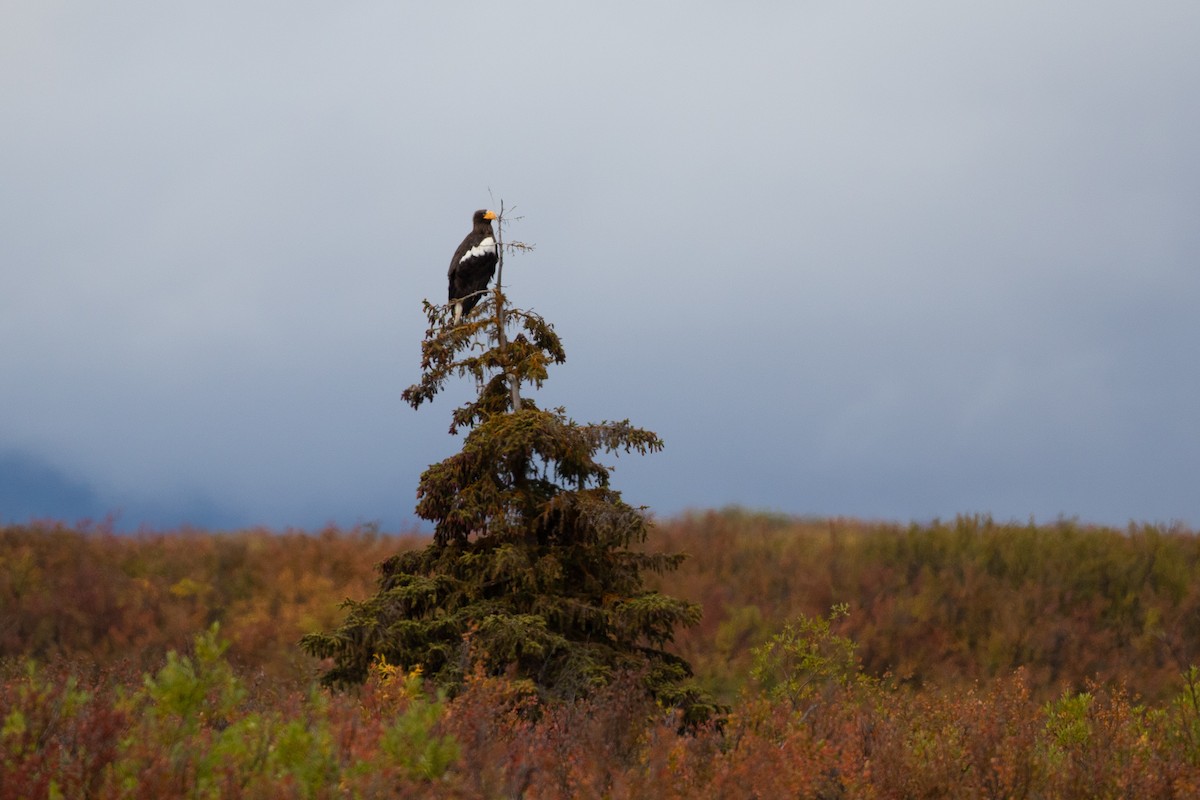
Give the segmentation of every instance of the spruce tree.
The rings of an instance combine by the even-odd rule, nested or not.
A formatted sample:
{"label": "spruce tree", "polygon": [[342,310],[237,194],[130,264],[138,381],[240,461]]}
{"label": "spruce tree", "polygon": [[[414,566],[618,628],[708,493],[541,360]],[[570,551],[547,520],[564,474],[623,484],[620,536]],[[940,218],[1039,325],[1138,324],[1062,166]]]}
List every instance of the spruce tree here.
{"label": "spruce tree", "polygon": [[[554,327],[533,311],[510,307],[502,290],[503,254],[527,246],[502,244],[497,279],[475,310],[455,326],[451,307],[424,302],[429,327],[422,345],[421,379],[402,394],[414,409],[433,399],[453,377],[473,377],[478,396],[453,411],[450,434],[466,431],[461,451],[425,470],[418,484],[416,514],[434,525],[433,541],[423,549],[401,553],[381,563],[377,594],[364,601],[346,601],[347,616],[338,630],[305,636],[301,644],[311,654],[334,663],[321,677],[325,685],[346,686],[363,682],[376,655],[407,669],[417,668],[453,695],[470,671],[481,668],[489,674],[514,673],[545,697],[567,699],[584,696],[628,669],[644,674],[647,691],[664,704],[681,708],[688,723],[705,719],[714,709],[709,698],[690,684],[690,665],[666,650],[677,627],[698,622],[700,606],[646,589],[644,576],[676,569],[685,556],[644,552],[649,524],[644,508],[631,507],[610,484],[610,468],[597,459],[604,454],[656,452],[664,445],[655,434],[624,421],[578,424],[561,408],[543,409],[520,392],[522,387],[542,388],[551,365],[565,362],[565,353]],[[497,222],[503,237],[503,212]]]}

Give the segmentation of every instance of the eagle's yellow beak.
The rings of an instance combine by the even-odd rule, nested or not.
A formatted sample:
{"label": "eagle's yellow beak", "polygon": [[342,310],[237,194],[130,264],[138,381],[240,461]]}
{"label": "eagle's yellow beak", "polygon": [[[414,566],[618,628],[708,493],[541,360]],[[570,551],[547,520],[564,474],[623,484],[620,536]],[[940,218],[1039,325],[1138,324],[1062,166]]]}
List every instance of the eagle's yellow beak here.
{"label": "eagle's yellow beak", "polygon": [[493,220],[498,218],[494,211],[488,210],[484,215],[484,219],[489,220]]}

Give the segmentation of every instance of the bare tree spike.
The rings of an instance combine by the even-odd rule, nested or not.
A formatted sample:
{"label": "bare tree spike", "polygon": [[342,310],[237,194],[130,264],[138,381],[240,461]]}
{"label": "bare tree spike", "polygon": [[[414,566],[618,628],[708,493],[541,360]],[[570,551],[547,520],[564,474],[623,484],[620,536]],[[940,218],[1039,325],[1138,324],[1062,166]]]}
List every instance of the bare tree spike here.
{"label": "bare tree spike", "polygon": [[[503,236],[505,217],[504,202],[501,198],[496,222],[497,238],[497,269],[494,287],[498,344],[502,350],[508,347],[506,333],[506,312],[502,290],[503,269],[504,261],[504,247]],[[520,411],[522,406],[520,392],[520,380],[515,372],[508,372],[508,378],[513,412]]]}

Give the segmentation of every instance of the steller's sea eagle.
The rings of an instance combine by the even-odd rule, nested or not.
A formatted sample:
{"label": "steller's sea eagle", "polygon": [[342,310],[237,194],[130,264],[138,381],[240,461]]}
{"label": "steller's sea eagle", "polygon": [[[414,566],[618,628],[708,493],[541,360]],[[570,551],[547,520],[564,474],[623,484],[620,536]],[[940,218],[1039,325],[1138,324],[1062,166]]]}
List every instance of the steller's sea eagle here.
{"label": "steller's sea eagle", "polygon": [[449,284],[449,302],[454,304],[454,323],[458,324],[463,316],[471,311],[478,301],[493,276],[497,263],[497,248],[491,222],[497,215],[491,210],[477,210],[473,216],[473,227],[454,253],[448,272]]}

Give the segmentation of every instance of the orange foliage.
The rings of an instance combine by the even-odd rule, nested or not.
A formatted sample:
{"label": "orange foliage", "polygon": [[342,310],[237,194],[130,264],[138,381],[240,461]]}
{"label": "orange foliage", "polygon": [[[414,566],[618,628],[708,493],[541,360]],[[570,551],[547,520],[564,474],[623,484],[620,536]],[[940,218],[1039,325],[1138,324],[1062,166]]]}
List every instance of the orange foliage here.
{"label": "orange foliage", "polygon": [[[0,528],[0,797],[508,797],[541,798],[841,797],[846,798],[1197,796],[1200,779],[1200,670],[1188,669],[1200,647],[1200,545],[1195,534],[1180,528],[998,525],[983,517],[908,527],[840,520],[815,522],[722,511],[660,522],[650,546],[694,555],[679,572],[661,578],[665,592],[703,603],[704,622],[679,634],[677,649],[731,705],[721,723],[681,734],[678,716],[644,699],[631,675],[585,701],[544,704],[521,683],[477,674],[453,701],[438,699],[413,675],[381,662],[357,694],[330,696],[310,689],[317,667],[296,648],[300,634],[337,624],[339,600],[372,593],[377,562],[420,541],[363,530],[209,535],[193,531],[125,537],[46,524]],[[761,667],[785,670],[799,693],[776,693],[748,678],[757,648]],[[793,638],[772,638],[799,616],[820,617],[841,603],[850,609],[822,624],[790,625]],[[770,640],[790,648],[789,659],[760,660]],[[197,637],[215,621],[228,649]],[[861,672],[843,662],[845,652],[857,653]]]}
{"label": "orange foliage", "polygon": [[1141,697],[1158,701],[1178,691],[1180,673],[1200,658],[1200,537],[1180,527],[1130,526],[1129,530],[1080,526],[1066,521],[1044,526],[999,524],[986,517],[963,517],[953,521],[909,526],[848,520],[805,520],[729,511],[691,515],[659,523],[650,538],[651,547],[690,554],[680,571],[663,577],[655,589],[702,603],[703,623],[678,635],[676,648],[725,699],[732,697],[748,672],[750,650],[798,614],[821,615],[837,604],[848,604],[850,612],[837,631],[858,643],[864,671],[875,676],[890,674],[910,685],[952,687],[1003,677],[1023,667],[1035,695],[1042,700],[1093,681],[1126,686]]}
{"label": "orange foliage", "polygon": [[43,660],[63,658],[101,666],[126,661],[142,671],[158,663],[169,649],[183,649],[197,632],[218,621],[232,644],[229,657],[238,665],[274,678],[306,683],[317,666],[295,646],[302,634],[333,626],[341,619],[337,604],[349,597],[362,597],[374,590],[375,565],[399,550],[417,545],[417,536],[388,537],[367,529],[340,530],[329,528],[316,535],[293,532],[274,534],[262,529],[215,535],[189,531],[121,536],[103,528],[73,530],[57,524],[36,524],[0,527],[0,658],[23,656]]}

